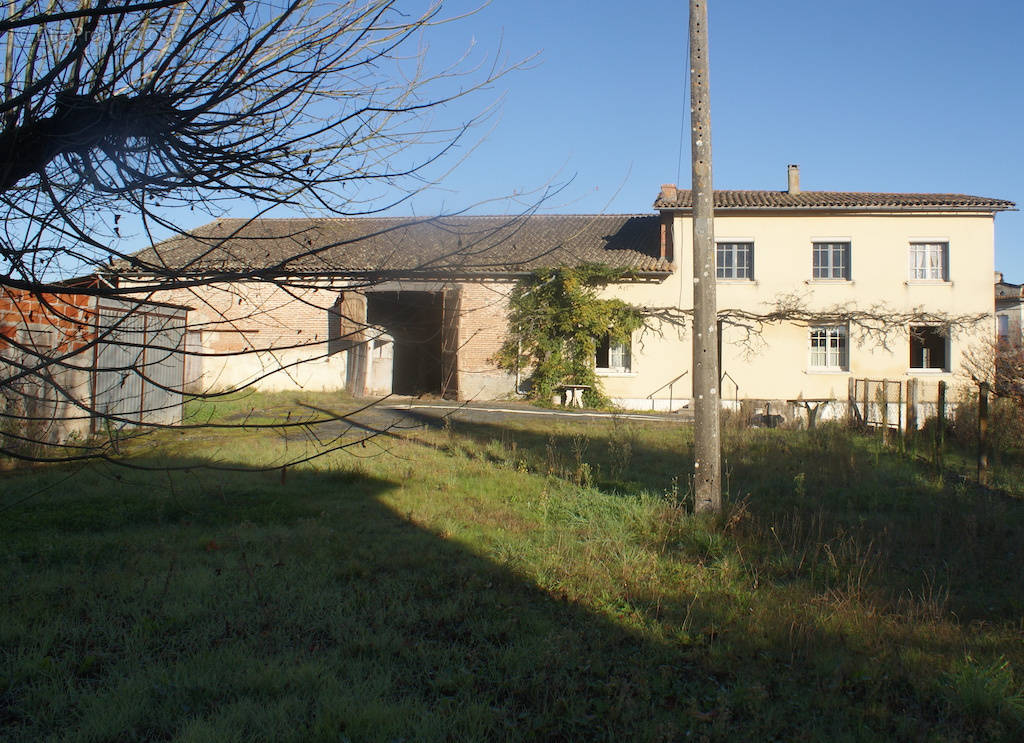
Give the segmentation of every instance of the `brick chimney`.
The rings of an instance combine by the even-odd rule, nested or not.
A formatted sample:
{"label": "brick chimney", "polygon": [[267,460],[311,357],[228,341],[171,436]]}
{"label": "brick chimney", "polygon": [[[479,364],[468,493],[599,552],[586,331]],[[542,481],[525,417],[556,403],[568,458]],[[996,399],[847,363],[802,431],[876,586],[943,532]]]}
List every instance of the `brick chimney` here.
{"label": "brick chimney", "polygon": [[791,194],[800,194],[800,180],[799,165],[795,164],[790,164],[788,167],[788,185],[787,192]]}
{"label": "brick chimney", "polygon": [[670,263],[674,263],[673,219],[673,215],[669,212],[661,212],[660,217],[660,258]]}
{"label": "brick chimney", "polygon": [[660,194],[659,196],[660,200],[675,204],[679,195],[675,184],[662,184]]}

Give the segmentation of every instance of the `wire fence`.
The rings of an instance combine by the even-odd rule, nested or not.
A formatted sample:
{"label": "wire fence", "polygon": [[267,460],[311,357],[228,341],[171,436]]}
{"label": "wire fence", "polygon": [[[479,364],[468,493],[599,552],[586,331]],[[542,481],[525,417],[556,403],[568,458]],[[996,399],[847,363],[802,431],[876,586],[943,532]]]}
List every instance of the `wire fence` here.
{"label": "wire fence", "polygon": [[[956,429],[956,443],[961,451],[966,447],[972,450],[977,481],[985,485],[989,478],[993,446],[991,409],[992,391],[987,381],[958,388],[952,400],[948,383],[942,380],[850,379],[848,401],[848,419],[851,424],[877,429],[887,443],[906,449],[912,449],[928,457],[940,472],[945,469],[953,443],[950,434]],[[1000,415],[997,422],[1000,426],[1020,426],[1024,411],[1018,411],[1009,418]],[[997,438],[1005,439],[1000,430]]]}

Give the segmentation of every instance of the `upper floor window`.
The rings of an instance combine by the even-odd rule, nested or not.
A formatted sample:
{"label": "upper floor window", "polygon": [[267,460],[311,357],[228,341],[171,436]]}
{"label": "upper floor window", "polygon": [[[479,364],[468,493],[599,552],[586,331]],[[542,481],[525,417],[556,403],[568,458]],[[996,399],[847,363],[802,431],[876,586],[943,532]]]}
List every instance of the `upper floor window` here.
{"label": "upper floor window", "polygon": [[948,281],[948,243],[942,242],[923,242],[910,244],[910,280],[925,280]]}
{"label": "upper floor window", "polygon": [[631,369],[631,351],[630,344],[612,343],[607,335],[597,345],[595,357],[595,369],[600,372],[611,373],[629,373]]}
{"label": "upper floor window", "polygon": [[850,262],[851,244],[847,242],[813,242],[813,279],[831,279],[850,280]]}
{"label": "upper floor window", "polygon": [[832,326],[816,326],[810,328],[810,364],[812,368],[834,371],[844,371],[848,369],[848,333],[845,325],[836,325]]}
{"label": "upper floor window", "polygon": [[716,248],[716,276],[720,279],[745,279],[752,280],[754,276],[754,246],[752,242],[718,242]]}

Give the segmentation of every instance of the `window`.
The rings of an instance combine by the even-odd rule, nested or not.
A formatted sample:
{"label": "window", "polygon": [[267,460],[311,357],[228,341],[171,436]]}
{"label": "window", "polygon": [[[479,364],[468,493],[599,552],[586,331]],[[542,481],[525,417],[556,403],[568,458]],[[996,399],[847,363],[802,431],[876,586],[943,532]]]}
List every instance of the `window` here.
{"label": "window", "polygon": [[1009,315],[997,315],[997,338],[999,343],[1009,343]]}
{"label": "window", "polygon": [[850,258],[851,246],[849,242],[813,242],[813,270],[812,275],[814,279],[831,279],[850,280]]}
{"label": "window", "polygon": [[754,247],[752,242],[718,242],[716,248],[716,274],[718,279],[747,279],[752,280],[754,275]]}
{"label": "window", "polygon": [[948,243],[910,243],[910,280],[920,280],[948,281]]}
{"label": "window", "polygon": [[600,372],[611,373],[629,373],[631,369],[631,356],[629,344],[612,343],[606,335],[603,340],[598,343],[595,358],[595,369]]}
{"label": "window", "polygon": [[810,367],[818,369],[824,369],[836,371],[844,371],[848,369],[848,335],[846,326],[841,325],[835,326],[818,326],[810,328]]}
{"label": "window", "polygon": [[948,370],[948,335],[940,328],[932,326],[910,326],[910,368],[920,370],[933,370],[944,371]]}

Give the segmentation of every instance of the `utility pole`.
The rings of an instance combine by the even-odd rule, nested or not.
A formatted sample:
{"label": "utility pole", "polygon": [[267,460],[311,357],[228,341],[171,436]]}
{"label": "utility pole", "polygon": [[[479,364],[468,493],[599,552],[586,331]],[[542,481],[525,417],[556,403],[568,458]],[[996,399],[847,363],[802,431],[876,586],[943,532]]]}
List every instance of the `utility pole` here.
{"label": "utility pole", "polygon": [[718,334],[717,316],[710,108],[708,61],[707,0],[690,0],[689,33],[690,40],[692,191],[694,313],[693,322],[693,382],[695,470],[694,474],[695,512],[719,512],[721,508],[720,409],[720,375],[717,356]]}

